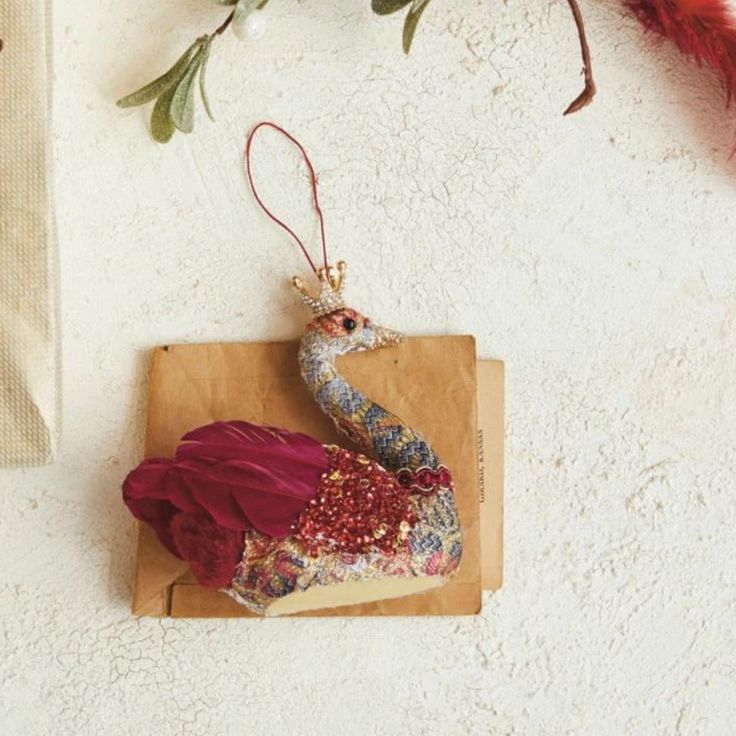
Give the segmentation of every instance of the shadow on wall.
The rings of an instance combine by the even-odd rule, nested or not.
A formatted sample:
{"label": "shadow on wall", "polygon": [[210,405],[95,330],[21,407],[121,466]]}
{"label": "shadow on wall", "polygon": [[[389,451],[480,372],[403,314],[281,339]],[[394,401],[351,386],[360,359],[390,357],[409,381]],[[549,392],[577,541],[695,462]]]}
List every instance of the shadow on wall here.
{"label": "shadow on wall", "polygon": [[[666,96],[673,116],[679,116],[686,121],[693,134],[692,147],[671,147],[661,162],[679,159],[708,159],[730,178],[736,175],[736,160],[733,156],[736,128],[736,116],[727,105],[726,93],[715,71],[708,67],[700,66],[692,59],[682,54],[672,42],[644,31],[641,25],[626,11],[622,13],[627,22],[623,27],[632,38],[634,46],[651,72],[655,87],[670,91]],[[647,105],[647,83],[640,84],[642,105]],[[606,99],[604,89],[599,100]]]}
{"label": "shadow on wall", "polygon": [[90,546],[103,550],[108,559],[107,589],[109,602],[127,607],[130,603],[137,538],[136,525],[123,503],[121,489],[123,479],[134,465],[142,458],[146,421],[145,409],[148,399],[148,372],[150,360],[150,351],[139,351],[135,356],[135,364],[130,383],[132,392],[126,403],[127,407],[117,431],[117,441],[113,441],[114,452],[103,460],[93,458],[89,461],[98,467],[88,478],[87,503],[80,504],[81,523],[90,535]]}

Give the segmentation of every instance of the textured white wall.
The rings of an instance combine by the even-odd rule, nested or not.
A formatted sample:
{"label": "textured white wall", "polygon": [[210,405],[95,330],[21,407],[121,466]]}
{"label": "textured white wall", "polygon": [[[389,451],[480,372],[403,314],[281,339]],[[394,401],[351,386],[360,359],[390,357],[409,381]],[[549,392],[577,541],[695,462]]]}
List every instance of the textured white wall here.
{"label": "textured white wall", "polygon": [[[400,52],[400,20],[372,18],[368,1],[271,2],[257,38],[222,40],[211,63],[211,92],[219,122],[199,120],[196,134],[159,148],[146,137],[142,112],[122,113],[111,104],[223,15],[207,0],[63,1],[56,4],[56,161],[63,293],[65,436],[54,467],[0,474],[0,731],[11,736],[58,734],[513,734],[527,736],[730,736],[736,720],[736,574],[733,560],[736,378],[736,255],[734,251],[736,163],[728,158],[734,127],[714,79],[665,48],[656,50],[614,0],[584,3],[600,92],[594,106],[567,120],[559,114],[580,88],[577,42],[565,3],[432,2],[408,61]],[[503,592],[487,597],[482,617],[457,620],[158,621],[133,619],[128,612],[135,530],[117,491],[122,477],[140,456],[147,350],[160,342],[296,337],[304,318],[284,280],[304,267],[298,254],[252,206],[238,159],[247,129],[262,116],[280,121],[302,137],[318,164],[333,253],[352,264],[351,294],[374,317],[410,333],[473,332],[482,353],[508,362],[507,575]],[[295,184],[283,207],[302,203]]]}

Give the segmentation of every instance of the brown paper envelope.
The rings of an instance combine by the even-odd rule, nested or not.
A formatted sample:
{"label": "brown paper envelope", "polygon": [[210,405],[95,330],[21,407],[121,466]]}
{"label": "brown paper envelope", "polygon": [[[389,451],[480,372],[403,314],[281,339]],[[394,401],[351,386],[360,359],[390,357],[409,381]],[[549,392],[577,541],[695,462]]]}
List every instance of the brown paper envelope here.
{"label": "brown paper envelope", "polygon": [[[476,401],[476,364],[474,338],[466,336],[412,338],[399,347],[342,357],[339,367],[349,381],[421,431],[453,470],[464,537],[464,555],[457,573],[445,587],[405,598],[309,613],[304,615],[453,615],[478,613],[481,604]],[[296,342],[274,343],[179,345],[156,349],[152,362],[146,456],[170,456],[184,432],[215,420],[239,419],[285,427],[310,434],[321,441],[350,444],[337,434],[330,419],[320,411],[298,373]],[[183,617],[250,616],[249,612],[226,595],[197,587],[186,565],[163,549],[149,528],[140,529],[133,607],[134,614]]]}

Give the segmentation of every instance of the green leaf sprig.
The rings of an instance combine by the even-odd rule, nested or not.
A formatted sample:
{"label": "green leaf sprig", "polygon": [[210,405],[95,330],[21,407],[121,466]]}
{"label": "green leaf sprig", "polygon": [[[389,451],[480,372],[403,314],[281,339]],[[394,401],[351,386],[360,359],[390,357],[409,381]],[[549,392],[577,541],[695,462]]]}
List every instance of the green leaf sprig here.
{"label": "green leaf sprig", "polygon": [[225,20],[213,33],[199,37],[184,53],[168,71],[136,91],[120,99],[116,104],[122,108],[140,106],[155,100],[151,117],[151,130],[153,138],[160,143],[167,143],[176,132],[191,133],[194,127],[195,105],[195,95],[198,90],[206,113],[210,119],[215,120],[206,90],[206,72],[213,41],[224,33],[231,25],[238,35],[242,35],[248,17],[253,11],[263,9],[269,0],[217,0],[218,4],[235,6]]}
{"label": "green leaf sprig", "polygon": [[410,51],[419,20],[431,0],[372,0],[372,10],[379,15],[389,15],[410,6],[409,10],[405,19],[403,30],[403,50],[407,55]]}
{"label": "green leaf sprig", "polygon": [[[245,35],[246,22],[253,12],[262,10],[270,0],[215,0],[216,4],[233,7],[226,19],[213,33],[199,37],[184,53],[168,71],[142,88],[118,101],[120,107],[132,107],[146,104],[155,100],[151,118],[151,129],[154,139],[161,143],[169,142],[177,130],[184,133],[192,133],[195,116],[195,97],[198,89],[206,114],[214,121],[214,116],[206,93],[206,71],[213,41],[231,27],[240,38]],[[408,8],[404,21],[402,39],[404,53],[409,54],[419,22],[431,0],[371,0],[372,11],[378,15],[389,15]],[[577,0],[567,0],[574,18],[580,42],[585,86],[581,94],[569,105],[564,114],[575,112],[590,103],[596,91],[591,69],[590,53],[585,34],[582,17]]]}

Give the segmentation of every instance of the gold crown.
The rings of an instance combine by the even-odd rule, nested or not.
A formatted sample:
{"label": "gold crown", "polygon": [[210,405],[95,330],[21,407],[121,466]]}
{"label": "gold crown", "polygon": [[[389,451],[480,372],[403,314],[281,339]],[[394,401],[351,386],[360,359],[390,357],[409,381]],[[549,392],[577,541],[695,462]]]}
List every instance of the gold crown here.
{"label": "gold crown", "polygon": [[320,290],[317,296],[310,295],[300,277],[294,277],[293,284],[299,293],[306,306],[310,308],[315,316],[322,316],[341,309],[345,307],[342,292],[346,270],[346,263],[340,260],[335,267],[329,266],[318,269],[317,274],[320,284]]}

